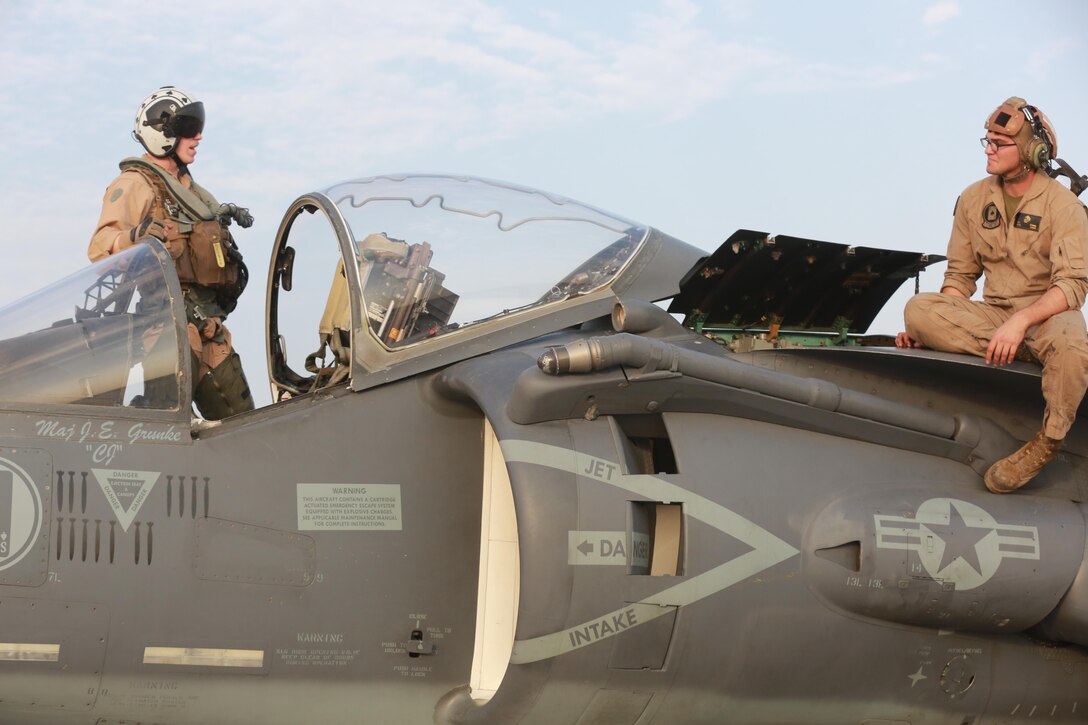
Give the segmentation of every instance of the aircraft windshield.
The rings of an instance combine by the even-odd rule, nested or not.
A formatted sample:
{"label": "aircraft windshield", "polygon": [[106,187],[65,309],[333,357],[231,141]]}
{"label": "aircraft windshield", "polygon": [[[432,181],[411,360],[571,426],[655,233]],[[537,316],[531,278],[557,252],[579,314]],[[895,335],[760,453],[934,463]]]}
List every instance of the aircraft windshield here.
{"label": "aircraft windshield", "polygon": [[177,335],[161,263],[150,247],[141,244],[80,271],[32,295],[0,309],[0,402],[113,406],[129,405],[167,410],[179,405]]}
{"label": "aircraft windshield", "polygon": [[339,208],[354,238],[366,313],[372,333],[390,348],[441,335],[464,326],[534,307],[590,293],[607,286],[633,257],[648,234],[645,227],[572,200],[531,189],[475,178],[439,176],[384,176],[339,184],[324,192]]}

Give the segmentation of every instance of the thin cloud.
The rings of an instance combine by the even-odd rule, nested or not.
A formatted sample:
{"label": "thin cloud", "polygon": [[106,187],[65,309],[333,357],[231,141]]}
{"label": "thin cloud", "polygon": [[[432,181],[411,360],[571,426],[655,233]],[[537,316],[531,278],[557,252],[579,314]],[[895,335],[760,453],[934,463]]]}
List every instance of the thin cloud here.
{"label": "thin cloud", "polygon": [[815,62],[798,65],[789,69],[789,73],[783,73],[760,83],[756,86],[764,92],[779,94],[803,94],[823,93],[844,89],[876,89],[907,84],[920,80],[923,76],[917,71],[880,65],[858,68],[850,68],[831,64]]}
{"label": "thin cloud", "polygon": [[[163,53],[162,38],[145,30],[143,6],[134,0],[117,0],[106,5],[60,0],[56,3],[19,4],[0,30],[0,96],[7,112],[0,117],[0,137],[20,140],[5,160],[14,165],[34,164],[65,144],[82,151],[79,163],[96,174],[86,207],[57,238],[81,239],[119,156],[139,152],[127,137],[135,105],[152,87],[173,82],[205,101],[210,116],[199,172],[224,199],[250,206],[272,225],[285,196],[346,176],[403,166],[403,158],[438,149],[483,149],[510,140],[634,114],[664,125],[692,116],[709,105],[751,88],[764,93],[818,93],[831,88],[870,88],[911,82],[918,77],[912,70],[881,65],[862,67],[807,57],[716,25],[722,11],[684,0],[666,0],[617,15],[606,29],[557,14],[541,25],[489,0],[400,0],[394,5],[337,0],[319,5],[291,4],[269,12],[262,0],[235,0],[229,7],[193,0],[184,54]],[[101,45],[100,37],[127,37],[122,45]],[[8,229],[32,229],[33,219],[21,219]],[[265,174],[246,171],[271,165]]]}
{"label": "thin cloud", "polygon": [[758,6],[755,0],[719,0],[718,5],[719,11],[731,22],[737,23],[746,22],[752,19]]}
{"label": "thin cloud", "polygon": [[922,18],[923,25],[930,27],[940,25],[959,16],[960,10],[958,3],[949,1],[950,2],[942,2],[929,6],[924,12]]}
{"label": "thin cloud", "polygon": [[1049,40],[1047,44],[1036,49],[1030,53],[1026,61],[1027,70],[1034,74],[1044,74],[1053,70],[1054,66],[1078,47],[1079,43],[1070,38],[1066,37]]}
{"label": "thin cloud", "polygon": [[[637,109],[666,122],[685,118],[747,83],[791,91],[797,84],[778,84],[772,79],[784,68],[826,85],[878,85],[909,81],[911,74],[886,68],[863,71],[795,58],[716,32],[700,6],[688,0],[664,0],[650,9],[630,15],[624,32],[609,36],[568,25],[558,18],[551,24],[532,28],[501,7],[481,0],[436,2],[404,0],[391,7],[340,1],[321,5],[321,12],[295,4],[270,13],[256,0],[233,2],[228,19],[192,11],[197,24],[188,35],[186,55],[204,77],[218,75],[222,82],[211,88],[190,88],[167,67],[162,82],[175,82],[215,106],[217,119],[253,129],[247,135],[290,158],[388,156],[434,145],[486,143],[565,124],[569,125]],[[44,86],[57,103],[66,89],[96,86],[91,76],[162,58],[159,37],[139,33],[137,3],[119,2],[77,13],[71,0],[53,11],[41,3],[29,17],[17,18],[12,51],[0,50],[0,63],[19,70],[0,83],[0,97],[16,101],[14,91]],[[80,33],[70,33],[68,43],[33,44],[30,27],[63,27],[79,16]],[[43,144],[58,136],[67,119],[43,119],[29,145]],[[88,98],[81,115],[107,118],[118,98]],[[106,29],[124,28],[126,43],[105,52],[90,40],[107,35]],[[201,66],[229,56],[231,67]],[[10,111],[0,131],[15,131]],[[257,127],[271,119],[275,128]]]}

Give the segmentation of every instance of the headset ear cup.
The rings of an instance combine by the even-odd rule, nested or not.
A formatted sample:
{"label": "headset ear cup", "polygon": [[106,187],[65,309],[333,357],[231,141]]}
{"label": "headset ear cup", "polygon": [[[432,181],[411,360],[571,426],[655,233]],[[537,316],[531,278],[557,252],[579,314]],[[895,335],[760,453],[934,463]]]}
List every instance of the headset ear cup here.
{"label": "headset ear cup", "polygon": [[1031,139],[1028,145],[1027,156],[1029,164],[1035,169],[1041,169],[1047,165],[1050,160],[1050,147],[1048,143],[1036,136]]}
{"label": "headset ear cup", "polygon": [[1026,154],[1028,163],[1035,169],[1041,169],[1048,165],[1053,156],[1053,140],[1050,134],[1048,122],[1045,117],[1035,106],[1025,105],[1021,110],[1031,125],[1032,137],[1027,143]]}

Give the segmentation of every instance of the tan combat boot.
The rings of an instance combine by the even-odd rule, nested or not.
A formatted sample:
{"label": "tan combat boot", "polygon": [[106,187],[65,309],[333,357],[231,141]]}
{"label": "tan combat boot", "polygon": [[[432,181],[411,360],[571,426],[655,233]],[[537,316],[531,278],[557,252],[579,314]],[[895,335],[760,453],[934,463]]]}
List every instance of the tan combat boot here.
{"label": "tan combat boot", "polygon": [[1035,437],[1014,453],[992,465],[984,476],[985,485],[992,493],[1007,493],[1017,490],[1037,475],[1042,468],[1054,458],[1062,443],[1061,439],[1048,438],[1041,430]]}

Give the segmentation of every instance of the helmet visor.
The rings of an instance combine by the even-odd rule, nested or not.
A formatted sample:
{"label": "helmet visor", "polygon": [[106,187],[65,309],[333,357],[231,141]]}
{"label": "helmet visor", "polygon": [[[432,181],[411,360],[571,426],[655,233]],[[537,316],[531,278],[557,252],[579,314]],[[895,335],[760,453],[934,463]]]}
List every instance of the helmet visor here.
{"label": "helmet visor", "polygon": [[164,133],[167,137],[186,138],[192,138],[200,134],[203,130],[205,117],[203,103],[199,101],[180,108],[169,120],[164,127]]}

